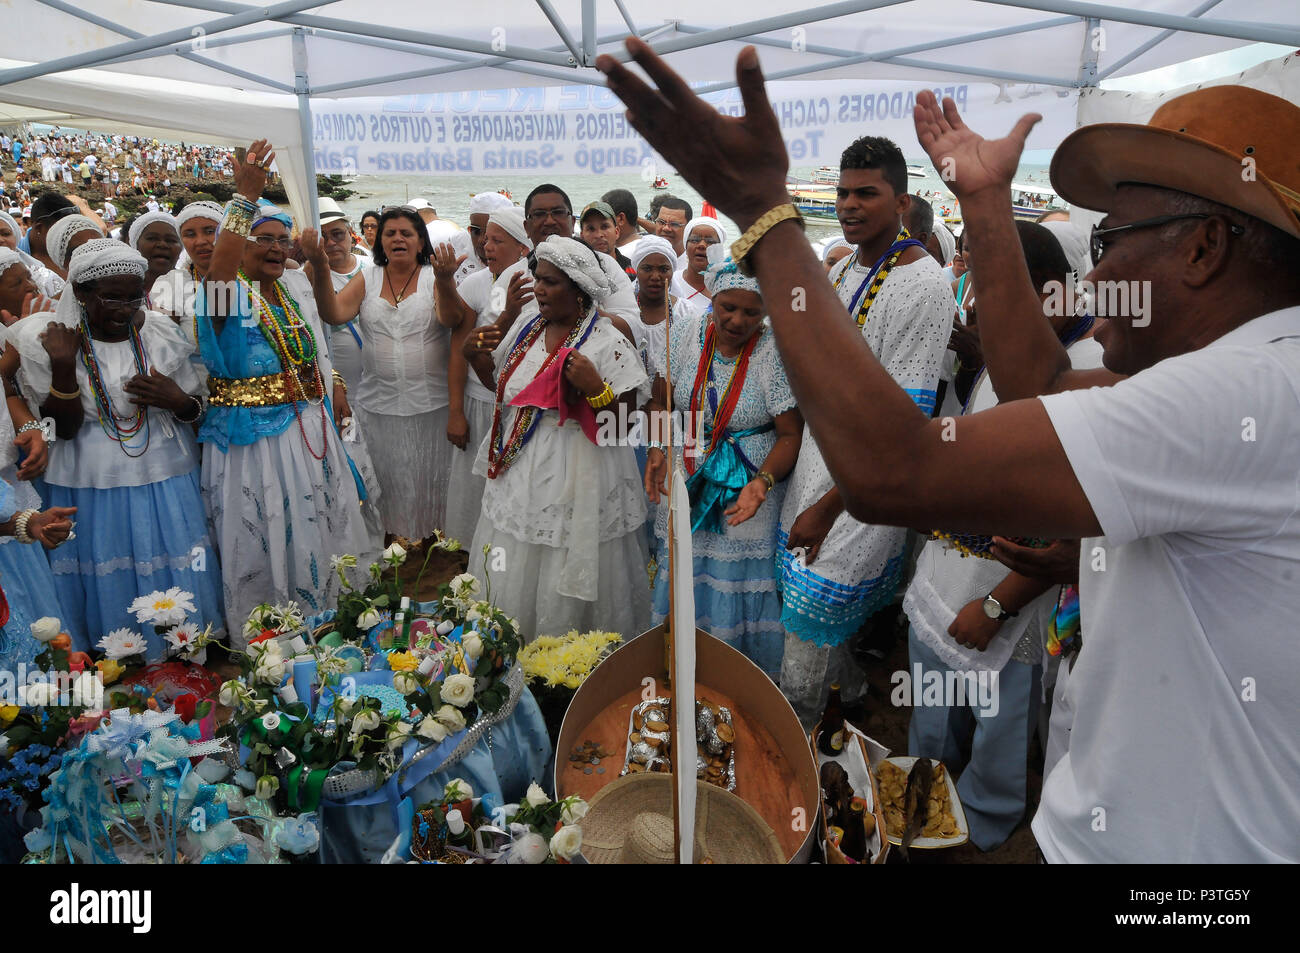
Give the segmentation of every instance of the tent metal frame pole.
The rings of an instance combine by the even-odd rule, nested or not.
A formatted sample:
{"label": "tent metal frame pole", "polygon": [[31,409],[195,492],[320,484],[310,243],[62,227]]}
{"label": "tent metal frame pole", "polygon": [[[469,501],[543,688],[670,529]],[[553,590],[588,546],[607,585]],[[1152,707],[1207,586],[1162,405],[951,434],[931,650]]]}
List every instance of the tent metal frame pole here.
{"label": "tent metal frame pole", "polygon": [[[420,46],[459,51],[508,60],[521,60],[564,68],[577,68],[569,62],[569,54],[508,46],[503,50],[494,50],[489,43],[457,37],[399,28],[394,28],[351,20],[295,13],[268,17],[276,21],[317,30],[324,30],[377,38],[404,41]],[[249,10],[247,6],[225,0],[151,0],[173,6],[228,13],[238,10]]]}
{"label": "tent metal frame pole", "polygon": [[[142,37],[96,50],[64,57],[33,65],[0,71],[0,86],[69,70],[93,67],[123,55],[170,46],[178,42],[189,42],[197,35],[207,36],[225,32],[321,5],[320,0],[289,0],[272,6],[253,9],[247,8],[242,12],[156,35]],[[195,35],[194,30],[203,31]]]}
{"label": "tent metal frame pole", "polygon": [[[292,92],[292,87],[248,71],[221,63],[192,51],[190,40],[176,45],[169,50],[161,48],[114,58],[98,65],[104,66],[158,57],[173,53],[189,61],[251,82],[268,86],[282,92]],[[85,10],[80,9],[60,0],[36,0],[41,4],[134,40],[144,38],[144,34]],[[252,36],[232,37],[222,37],[209,41],[205,40],[205,48],[211,48],[248,42],[255,38],[262,39],[272,33],[283,36],[291,32],[287,27],[274,31],[266,31]]]}
{"label": "tent metal frame pole", "polygon": [[536,0],[536,4],[543,12],[561,40],[571,53],[574,63],[583,62],[583,53],[579,48],[577,43],[569,32],[566,26],[554,9],[549,0]]}
{"label": "tent metal frame pole", "polygon": [[[1147,41],[1105,69],[1100,71],[1097,76],[1098,82],[1107,78],[1153,48],[1160,43],[1176,34],[1176,30],[1164,30],[1157,36]],[[1191,12],[1190,16],[1199,17],[1219,4],[1222,0],[1207,0]]]}
{"label": "tent metal frame pole", "polygon": [[1277,24],[1222,20],[1205,20],[1193,15],[1177,15],[1135,10],[1076,0],[979,0],[994,5],[1073,15],[1170,30],[1300,47],[1300,27]]}
{"label": "tent metal frame pole", "polygon": [[582,55],[579,60],[580,64],[586,67],[592,67],[598,51],[597,34],[597,25],[595,9],[595,0],[582,0]]}
{"label": "tent metal frame pole", "polygon": [[1089,17],[1085,22],[1084,38],[1081,56],[1081,62],[1076,85],[1080,87],[1092,87],[1097,85],[1098,77],[1098,45],[1093,38],[1100,35],[1101,21],[1094,17]]}
{"label": "tent metal frame pole", "polygon": [[[661,56],[728,40],[747,39],[754,34],[760,34],[901,4],[911,0],[844,0],[840,2],[747,22],[728,27],[707,30],[701,33],[652,45],[655,52]],[[619,50],[612,54],[621,61],[627,62],[630,58],[626,50]]]}
{"label": "tent metal frame pole", "polygon": [[621,16],[628,27],[630,36],[639,36],[640,32],[636,26],[634,21],[622,0],[613,0]]}
{"label": "tent metal frame pole", "polygon": [[[898,58],[906,55],[1039,30],[1071,25],[1080,21],[1074,17],[1063,17],[1037,23],[1004,28],[871,53],[863,53],[822,46],[808,46],[806,51],[834,56],[839,58],[766,74],[767,81],[781,80],[868,62],[884,62],[907,66],[911,64]],[[769,37],[752,37],[749,41],[757,45],[788,49],[788,43]],[[697,88],[697,92],[710,92],[735,86],[734,80]],[[698,32],[704,28],[682,25],[678,28],[685,32]],[[1054,85],[1074,85],[1058,78],[1051,81]],[[1033,82],[1046,82],[1044,77],[1034,77]]]}
{"label": "tent metal frame pole", "polygon": [[308,218],[311,229],[319,226],[319,202],[314,154],[314,125],[312,120],[308,62],[305,38],[301,29],[295,29],[292,40],[295,75],[295,90],[297,98],[302,150],[307,178]]}

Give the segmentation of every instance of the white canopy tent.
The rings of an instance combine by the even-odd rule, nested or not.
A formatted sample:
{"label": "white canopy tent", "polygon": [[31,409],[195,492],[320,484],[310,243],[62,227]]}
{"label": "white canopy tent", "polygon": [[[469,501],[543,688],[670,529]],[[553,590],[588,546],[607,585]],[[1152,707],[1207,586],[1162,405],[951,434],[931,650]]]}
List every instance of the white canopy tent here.
{"label": "white canopy tent", "polygon": [[1030,84],[1069,91],[1252,42],[1300,45],[1293,0],[1137,0],[1126,7],[1072,0],[851,0],[798,10],[790,0],[719,0],[705,8],[693,0],[502,0],[418,7],[402,0],[290,0],[265,6],[218,0],[9,0],[12,26],[0,48],[0,118],[73,122],[102,129],[234,144],[265,135],[275,142],[295,213],[315,219],[312,100],[544,86],[605,85],[592,64],[600,51],[624,56],[621,39],[633,32],[643,37],[694,83],[709,92],[731,86],[735,54],[744,43],[759,43],[768,79],[864,80]]}

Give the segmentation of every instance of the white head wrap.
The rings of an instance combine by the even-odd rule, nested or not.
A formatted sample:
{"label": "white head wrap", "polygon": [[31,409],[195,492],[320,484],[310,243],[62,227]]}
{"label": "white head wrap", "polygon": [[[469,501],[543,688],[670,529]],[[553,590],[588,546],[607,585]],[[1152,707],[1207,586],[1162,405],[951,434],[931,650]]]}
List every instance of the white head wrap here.
{"label": "white head wrap", "polygon": [[469,214],[490,214],[499,210],[515,208],[513,201],[500,193],[491,191],[484,191],[472,196],[469,205]]}
{"label": "white head wrap", "polygon": [[131,225],[128,235],[131,248],[137,248],[140,237],[149,225],[160,222],[170,225],[179,237],[179,231],[176,218],[169,213],[161,211],[149,212],[138,217]]}
{"label": "white head wrap", "polygon": [[720,221],[715,218],[702,216],[693,219],[687,224],[683,232],[683,242],[690,238],[692,232],[698,227],[706,227],[713,230],[720,243],[725,243],[727,239],[725,229]]}
{"label": "white head wrap", "polygon": [[188,204],[174,217],[178,233],[185,224],[192,219],[199,218],[209,219],[220,225],[224,215],[224,208],[220,204],[210,201],[196,201]]}
{"label": "white head wrap", "polygon": [[940,252],[943,257],[943,266],[949,265],[955,255],[957,241],[940,216],[936,212],[933,225],[933,232],[940,246]]}
{"label": "white head wrap", "polygon": [[737,289],[761,294],[757,279],[743,274],[730,256],[719,262],[711,265],[704,274],[704,283],[710,296],[714,296],[723,291]]}
{"label": "white head wrap", "polygon": [[[702,216],[693,219],[688,222],[683,232],[684,247],[692,232],[698,227],[706,227],[713,230],[721,244],[719,248],[725,246],[726,240],[726,234],[721,222],[714,218]],[[689,254],[684,250],[677,260],[679,271],[689,266]],[[715,263],[711,257],[710,264]]]}
{"label": "white head wrap", "polygon": [[83,215],[76,214],[67,216],[58,221],[48,230],[46,239],[47,251],[54,262],[61,268],[66,268],[67,264],[68,245],[75,234],[85,231],[93,231],[97,237],[104,237],[99,225],[93,220]]}
{"label": "white head wrap", "polygon": [[848,241],[841,236],[838,236],[831,239],[824,244],[821,251],[821,261],[825,264],[828,260],[830,255],[836,248],[843,247],[852,247]]}
{"label": "white head wrap", "polygon": [[23,233],[21,228],[16,220],[10,214],[0,211],[0,221],[8,225],[16,241],[21,241]]}
{"label": "white head wrap", "polygon": [[552,235],[537,245],[535,251],[538,260],[549,262],[562,271],[586,294],[598,305],[616,290],[612,282],[603,269],[594,251],[574,239]]}
{"label": "white head wrap", "polygon": [[1091,257],[1089,238],[1080,226],[1070,221],[1049,221],[1041,224],[1051,232],[1060,244],[1067,260],[1075,274],[1075,281],[1081,281],[1094,267]]}
{"label": "white head wrap", "polygon": [[675,266],[677,255],[670,242],[659,236],[645,236],[640,239],[630,259],[633,269],[638,268],[642,261],[651,254],[660,254],[665,258],[670,266]]}
{"label": "white head wrap", "polygon": [[23,264],[22,256],[15,250],[0,246],[0,277],[10,266],[18,264]]}
{"label": "white head wrap", "polygon": [[488,224],[494,224],[498,226],[531,251],[533,245],[527,234],[524,225],[524,215],[522,210],[511,204],[507,207],[496,209],[489,214]]}
{"label": "white head wrap", "polygon": [[147,262],[135,249],[113,239],[102,238],[89,241],[74,251],[68,265],[68,284],[89,283],[103,278],[122,275],[132,275],[144,278],[147,271]]}

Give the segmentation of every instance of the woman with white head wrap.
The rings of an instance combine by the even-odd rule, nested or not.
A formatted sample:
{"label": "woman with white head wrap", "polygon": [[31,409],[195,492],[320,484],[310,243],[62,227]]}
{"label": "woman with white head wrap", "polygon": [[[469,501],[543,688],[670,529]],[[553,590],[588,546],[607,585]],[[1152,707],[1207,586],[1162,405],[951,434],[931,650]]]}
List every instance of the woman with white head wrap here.
{"label": "woman with white head wrap", "polygon": [[[366,566],[378,553],[367,532],[360,504],[366,493],[354,471],[335,417],[342,413],[331,400],[347,396],[334,377],[311,284],[303,269],[286,269],[292,220],[272,207],[258,207],[272,152],[264,140],[250,145],[246,161],[235,161],[235,198],[229,203],[196,306],[200,353],[208,369],[211,406],[198,436],[206,446],[202,471],[203,493],[225,570],[223,593],[232,644],[242,648],[247,642],[249,612],[259,604],[295,601],[310,615],[335,604],[343,582],[329,566],[330,555],[347,553]],[[310,228],[299,239],[313,259],[313,275],[327,276],[329,263]],[[207,293],[233,288],[233,295]]]}
{"label": "woman with white head wrap", "polygon": [[1078,224],[1068,221],[1054,220],[1040,223],[1056,237],[1071,267],[1076,284],[1084,279],[1091,271],[1094,266],[1091,256],[1089,236]]}
{"label": "woman with white head wrap", "polygon": [[[725,246],[727,238],[723,224],[715,218],[702,216],[688,222],[683,232],[684,252],[678,259],[678,272],[674,284],[674,291],[694,314],[703,313],[708,307],[709,295],[704,279],[704,273],[712,262],[709,256],[709,249],[715,246]],[[721,247],[714,257],[723,251]]]}
{"label": "woman with white head wrap", "polygon": [[455,282],[458,286],[469,276],[483,269],[485,265],[483,250],[484,234],[489,216],[496,211],[516,208],[512,200],[495,191],[485,191],[472,195],[469,205],[469,223],[465,231],[459,231],[449,239],[457,257],[464,256],[464,261],[455,271]]}
{"label": "woman with white head wrap", "polygon": [[[736,647],[773,678],[780,673],[784,639],[774,566],[777,532],[787,477],[794,467],[802,441],[803,424],[770,329],[765,326],[763,303],[756,280],[742,275],[729,257],[706,272],[712,299],[709,311],[674,321],[669,331],[671,383],[659,371],[647,412],[666,411],[669,385],[676,416],[701,429],[672,446],[676,465],[684,467],[691,503],[694,567],[677,567],[678,571],[694,573],[697,612],[714,636]],[[651,444],[644,487],[652,502],[667,492],[671,464],[661,444]],[[662,566],[655,582],[654,621],[667,616],[671,578]],[[656,533],[662,545],[667,533],[667,510],[661,505],[656,520]],[[694,454],[683,456],[683,445],[693,447]]]}
{"label": "woman with white head wrap", "polygon": [[468,544],[479,520],[485,477],[473,472],[480,445],[486,440],[491,429],[495,397],[469,369],[462,351],[467,338],[479,329],[495,324],[506,307],[510,278],[518,265],[525,267],[532,243],[524,229],[523,212],[498,193],[481,193],[501,200],[484,221],[482,247],[486,268],[467,277],[452,289],[440,276],[435,294],[439,315],[452,316],[453,330],[449,368],[450,413],[446,438],[453,445],[445,534]]}
{"label": "woman with white head wrap", "polygon": [[58,296],[62,289],[64,281],[58,274],[51,270],[30,254],[19,249],[19,243],[23,236],[22,230],[13,216],[4,212],[0,212],[0,247],[15,250],[18,254],[41,295],[52,298]]}
{"label": "woman with white head wrap", "polygon": [[[51,504],[78,508],[78,533],[49,559],[69,629],[99,637],[121,627],[139,628],[129,606],[140,596],[176,587],[192,594],[195,610],[188,620],[223,631],[217,556],[209,538],[199,483],[199,457],[193,426],[203,413],[202,387],[189,361],[190,349],[168,317],[142,307],[146,262],[136,251],[113,239],[87,241],[73,253],[68,266],[68,285],[53,314],[34,315],[9,329],[9,338],[21,358],[17,381],[29,403],[54,420],[59,439],[51,450],[46,479]],[[166,647],[161,637],[149,635],[149,659],[161,658]]]}
{"label": "woman with white head wrap", "polygon": [[71,253],[82,244],[92,239],[105,237],[97,222],[82,214],[67,215],[50,227],[46,239],[47,252],[54,263],[60,268],[66,270]]}
{"label": "woman with white head wrap", "polygon": [[152,211],[139,216],[132,222],[128,232],[129,245],[138,251],[146,259],[148,270],[145,279],[146,299],[153,308],[150,296],[156,280],[175,269],[182,247],[175,217],[165,211]]}
{"label": "woman with white head wrap", "polygon": [[945,223],[940,215],[936,211],[933,226],[933,232],[940,247],[940,253],[943,259],[940,263],[942,267],[950,267],[956,248],[956,239]]}
{"label": "woman with white head wrap", "polygon": [[489,439],[480,446],[475,472],[487,477],[479,523],[470,552],[481,552],[484,545],[499,547],[508,571],[492,580],[494,600],[518,619],[525,638],[598,628],[631,637],[643,631],[649,620],[649,598],[641,533],[646,510],[634,453],[615,427],[620,403],[634,410],[648,395],[648,379],[633,347],[597,309],[616,290],[592,250],[570,238],[552,235],[537,245],[531,260],[538,314],[476,330],[466,342],[465,355],[484,385],[495,391],[497,403]]}
{"label": "woman with white head wrap", "polygon": [[[15,671],[18,663],[32,664],[36,655],[45,649],[30,636],[29,624],[44,616],[64,617],[44,546],[23,545],[12,535],[0,535],[0,577],[10,608],[9,622],[0,629],[0,670]],[[2,370],[6,399],[0,402],[0,478],[13,488],[13,512],[0,512],[0,521],[7,521],[17,513],[30,513],[45,508],[31,481],[42,475],[48,462],[48,446],[44,433],[27,404],[12,385],[12,372],[17,366],[14,351],[6,356]],[[0,246],[0,306],[6,319],[20,315],[38,291],[17,251]],[[29,517],[28,534],[34,537],[43,536],[35,528],[46,520]],[[76,632],[79,647],[86,648],[85,633]],[[41,540],[52,545],[58,542],[51,536]],[[5,339],[0,329],[0,343]]]}
{"label": "woman with white head wrap", "polygon": [[828,273],[842,259],[853,253],[854,247],[840,235],[827,241],[822,247],[820,256],[822,262]]}

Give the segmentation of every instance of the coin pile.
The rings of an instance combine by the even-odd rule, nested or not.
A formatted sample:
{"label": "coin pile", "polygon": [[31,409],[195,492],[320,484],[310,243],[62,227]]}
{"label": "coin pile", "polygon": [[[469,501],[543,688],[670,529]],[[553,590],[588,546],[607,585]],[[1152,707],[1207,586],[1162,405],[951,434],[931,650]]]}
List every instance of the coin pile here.
{"label": "coin pile", "polygon": [[575,745],[570,754],[569,759],[572,768],[582,770],[584,774],[606,774],[606,768],[601,765],[602,760],[613,756],[614,752],[603,748],[594,741],[588,739],[579,745]]}

